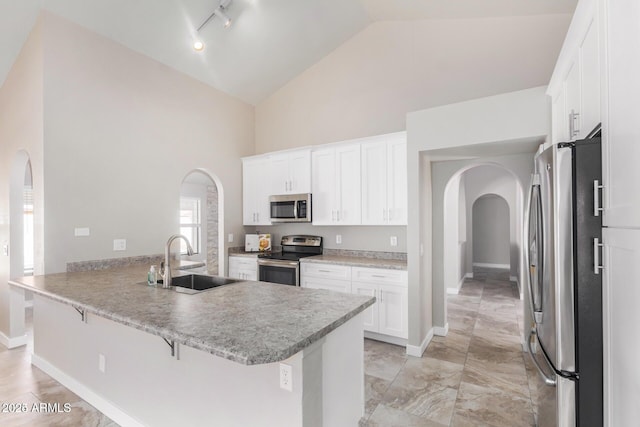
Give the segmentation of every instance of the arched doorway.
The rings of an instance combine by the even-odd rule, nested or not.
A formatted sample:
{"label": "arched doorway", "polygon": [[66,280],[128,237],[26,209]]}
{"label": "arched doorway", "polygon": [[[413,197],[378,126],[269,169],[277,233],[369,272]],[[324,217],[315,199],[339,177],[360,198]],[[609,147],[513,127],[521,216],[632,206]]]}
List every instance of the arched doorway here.
{"label": "arched doorway", "polygon": [[484,194],[476,199],[473,203],[471,211],[472,217],[472,265],[475,274],[476,268],[487,269],[507,270],[506,280],[508,280],[511,261],[510,252],[510,211],[508,203],[502,196],[494,194]]}
{"label": "arched doorway", "polygon": [[[203,169],[194,169],[186,175],[181,184],[180,197],[180,233],[187,236],[195,252],[193,256],[187,258],[188,260],[205,262],[209,273],[217,275],[224,275],[224,247],[223,232],[224,228],[223,207],[223,194],[219,179],[214,175]],[[181,252],[186,257],[186,247],[181,240]]]}
{"label": "arched doorway", "polygon": [[501,164],[490,162],[472,162],[452,173],[444,188],[443,202],[442,281],[445,293],[442,310],[444,315],[445,335],[447,328],[447,301],[446,294],[457,294],[465,279],[473,276],[473,257],[474,233],[472,208],[475,202],[484,195],[491,194],[502,197],[508,205],[508,233],[509,239],[508,258],[503,265],[508,265],[508,280],[517,281],[522,270],[521,235],[523,220],[523,187],[518,177],[513,171]]}
{"label": "arched doorway", "polygon": [[[9,278],[15,278],[33,274],[35,265],[33,190],[33,176],[30,157],[26,151],[22,150],[16,153],[11,167],[9,197],[10,233],[9,244],[6,250],[9,256]],[[25,345],[27,341],[25,321],[32,297],[31,293],[10,287],[9,294],[9,348]]]}

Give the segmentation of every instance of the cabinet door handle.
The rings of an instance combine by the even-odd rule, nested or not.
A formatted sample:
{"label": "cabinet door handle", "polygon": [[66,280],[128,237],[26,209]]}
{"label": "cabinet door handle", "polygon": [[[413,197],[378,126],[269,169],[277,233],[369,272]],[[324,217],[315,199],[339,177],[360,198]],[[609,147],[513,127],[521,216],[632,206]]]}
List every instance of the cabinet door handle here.
{"label": "cabinet door handle", "polygon": [[382,290],[379,290],[378,294],[379,292],[380,302],[382,305],[383,301],[383,294]]}
{"label": "cabinet door handle", "polygon": [[604,188],[604,186],[599,184],[599,180],[594,180],[593,187],[594,209],[594,216],[598,217],[603,209],[600,205],[600,190]]}
{"label": "cabinet door handle", "polygon": [[594,274],[600,274],[600,270],[604,269],[604,266],[600,265],[600,249],[604,246],[603,244],[599,242],[599,238],[595,238],[593,239],[594,261]]}
{"label": "cabinet door handle", "polygon": [[337,210],[336,213],[337,222],[340,222],[340,210]]}
{"label": "cabinet door handle", "polygon": [[376,274],[372,275],[372,277],[379,278],[384,278],[387,276],[381,275],[374,275]]}
{"label": "cabinet door handle", "polygon": [[579,127],[577,126],[576,125],[580,114],[575,112],[572,108],[570,115],[569,113],[569,135],[570,139],[576,138],[579,135],[580,131]]}
{"label": "cabinet door handle", "polygon": [[388,209],[388,220],[391,221],[392,219],[392,209]]}
{"label": "cabinet door handle", "polygon": [[334,210],[332,210],[332,221],[336,221],[336,211]]}
{"label": "cabinet door handle", "polygon": [[261,221],[260,220],[259,217],[259,213],[256,213],[257,222]]}
{"label": "cabinet door handle", "polygon": [[332,271],[328,270],[318,270],[320,272],[325,273],[329,273]]}

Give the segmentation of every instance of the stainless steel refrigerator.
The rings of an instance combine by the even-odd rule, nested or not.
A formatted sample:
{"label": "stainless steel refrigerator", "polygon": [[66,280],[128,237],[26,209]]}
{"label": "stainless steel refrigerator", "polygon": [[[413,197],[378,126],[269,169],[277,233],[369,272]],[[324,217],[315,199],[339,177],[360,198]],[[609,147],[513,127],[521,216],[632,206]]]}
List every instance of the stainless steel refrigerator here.
{"label": "stainless steel refrigerator", "polygon": [[525,249],[529,267],[529,304],[533,319],[528,340],[529,352],[540,376],[536,402],[538,427],[603,426],[602,333],[602,285],[599,264],[599,256],[602,227],[599,204],[601,192],[601,148],[599,132],[595,132],[593,137],[572,143],[557,144],[537,154],[535,158],[535,171],[529,193],[528,214],[526,218]]}

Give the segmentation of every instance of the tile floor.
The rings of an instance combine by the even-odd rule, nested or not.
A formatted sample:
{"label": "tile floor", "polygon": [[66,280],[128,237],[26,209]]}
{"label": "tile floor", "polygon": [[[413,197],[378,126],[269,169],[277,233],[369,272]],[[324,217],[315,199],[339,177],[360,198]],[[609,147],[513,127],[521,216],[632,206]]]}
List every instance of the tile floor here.
{"label": "tile floor", "polygon": [[533,405],[537,380],[526,355],[522,352],[520,332],[523,328],[522,303],[518,298],[516,285],[509,282],[507,272],[478,270],[472,279],[466,279],[459,295],[448,295],[448,312],[449,332],[447,337],[434,337],[421,359],[407,356],[403,348],[370,340],[365,340],[365,375],[366,397],[365,416],[360,426],[491,427],[535,426]]}
{"label": "tile floor", "polygon": [[[449,331],[447,337],[434,337],[422,358],[407,357],[404,348],[371,340],[365,340],[365,381],[366,407],[361,426],[490,427],[514,427],[535,425],[532,404],[535,400],[533,371],[521,349],[522,309],[515,285],[508,282],[508,274],[485,270],[476,272],[473,280],[469,279],[465,282],[459,295],[448,297],[448,311]],[[25,403],[31,411],[33,403],[59,403],[61,411],[65,403],[70,404],[70,412],[46,412],[10,413],[0,412],[0,426],[85,426],[118,427],[112,421],[30,363],[31,345],[10,351],[0,344],[0,403]]]}

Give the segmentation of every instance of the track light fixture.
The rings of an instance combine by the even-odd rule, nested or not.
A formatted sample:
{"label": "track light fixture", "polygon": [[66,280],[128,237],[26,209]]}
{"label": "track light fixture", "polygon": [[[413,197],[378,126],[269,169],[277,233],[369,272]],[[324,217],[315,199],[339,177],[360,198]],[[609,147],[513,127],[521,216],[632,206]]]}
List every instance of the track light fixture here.
{"label": "track light fixture", "polygon": [[[222,0],[218,6],[206,19],[197,29],[195,33],[199,33],[202,28],[206,26],[211,19],[216,16],[221,20],[225,28],[229,28],[232,22],[228,15],[226,15],[225,11],[229,6],[232,0]],[[205,45],[200,39],[195,39],[193,46],[194,50],[199,51],[204,50]]]}

